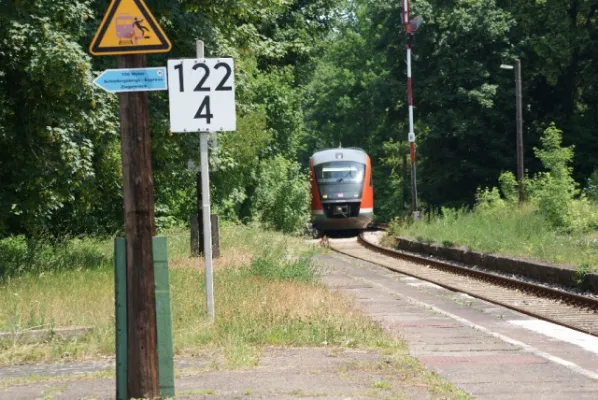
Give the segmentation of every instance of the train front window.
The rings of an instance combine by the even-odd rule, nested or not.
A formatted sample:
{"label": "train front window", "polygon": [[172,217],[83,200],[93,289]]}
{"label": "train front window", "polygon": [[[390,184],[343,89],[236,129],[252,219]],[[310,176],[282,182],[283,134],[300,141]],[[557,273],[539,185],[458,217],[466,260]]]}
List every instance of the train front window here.
{"label": "train front window", "polygon": [[359,163],[347,161],[336,161],[318,165],[315,167],[317,182],[320,184],[359,183],[363,182],[365,165]]}

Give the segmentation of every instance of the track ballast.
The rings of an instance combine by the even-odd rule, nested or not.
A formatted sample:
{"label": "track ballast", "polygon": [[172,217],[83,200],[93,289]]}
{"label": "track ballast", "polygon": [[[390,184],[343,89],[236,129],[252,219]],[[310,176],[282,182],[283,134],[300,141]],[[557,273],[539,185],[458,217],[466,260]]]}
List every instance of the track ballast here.
{"label": "track ballast", "polygon": [[571,292],[553,289],[546,286],[457,265],[450,262],[387,248],[368,240],[365,233],[361,233],[354,241],[329,239],[329,244],[331,249],[342,254],[376,264],[393,271],[427,281],[448,289],[464,293],[514,310],[528,315],[574,329],[598,337],[598,299],[579,295]]}

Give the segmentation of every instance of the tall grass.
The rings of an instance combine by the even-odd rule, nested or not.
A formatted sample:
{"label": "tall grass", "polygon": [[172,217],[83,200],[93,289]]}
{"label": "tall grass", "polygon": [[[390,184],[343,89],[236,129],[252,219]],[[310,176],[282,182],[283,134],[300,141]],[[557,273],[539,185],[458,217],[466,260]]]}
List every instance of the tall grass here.
{"label": "tall grass", "polygon": [[[213,325],[206,319],[205,278],[202,259],[189,257],[189,234],[187,230],[176,229],[166,232],[169,245],[171,296],[174,347],[177,354],[195,354],[211,351],[223,352],[231,365],[245,365],[252,362],[262,345],[316,345],[379,346],[392,344],[381,328],[356,311],[350,302],[318,282],[318,274],[311,261],[312,250],[300,240],[246,226],[232,225],[224,223],[221,230],[222,258],[215,260],[214,288],[216,317]],[[72,264],[69,269],[58,268],[6,278],[0,285],[0,331],[75,326],[92,326],[92,333],[80,339],[66,342],[58,340],[30,345],[0,341],[0,364],[45,360],[66,360],[114,354],[114,286],[111,259],[112,240],[93,244],[92,248],[104,251],[105,260],[98,265]]]}
{"label": "tall grass", "polygon": [[317,272],[312,263],[313,252],[309,252],[299,255],[294,255],[288,252],[286,245],[279,245],[277,246],[267,246],[250,264],[249,272],[254,275],[270,279],[287,280],[310,282],[314,280]]}
{"label": "tall grass", "polygon": [[598,244],[587,235],[582,233],[563,234],[557,231],[547,222],[545,218],[532,207],[528,205],[520,208],[516,207],[488,212],[457,210],[444,210],[443,215],[434,217],[430,223],[423,220],[409,226],[391,225],[391,233],[403,237],[407,237],[426,242],[434,242],[451,246],[465,246],[473,250],[547,262],[577,266],[587,265],[598,266]]}
{"label": "tall grass", "polygon": [[28,241],[22,236],[0,239],[0,279],[28,273],[39,273],[53,271],[63,271],[73,269],[89,269],[106,267],[112,263],[112,250],[110,242],[89,238],[76,238],[58,243],[47,240]]}
{"label": "tall grass", "polygon": [[247,363],[256,349],[263,345],[319,345],[378,346],[389,342],[380,328],[355,310],[350,302],[313,280],[313,267],[302,256],[293,261],[275,263],[271,253],[279,251],[266,248],[249,266],[225,269],[215,275],[215,307],[217,316],[213,326],[209,326],[205,319],[205,297],[196,293],[204,293],[204,277],[201,272],[185,273],[178,271],[173,276],[173,317],[177,319],[174,324],[177,353],[200,353],[207,346],[216,346],[224,350],[229,361],[235,365]]}
{"label": "tall grass", "polygon": [[[113,264],[113,238],[104,239],[90,237],[66,239],[59,242],[46,238],[30,241],[23,236],[14,236],[0,240],[0,280],[27,274],[35,274],[73,270],[86,270],[98,268],[111,268]],[[234,261],[245,263],[249,261],[248,257],[242,258],[242,254],[247,255],[262,247],[264,243],[278,244],[284,241],[292,249],[301,246],[301,239],[294,237],[283,236],[274,231],[267,231],[254,226],[247,226],[221,220],[220,238],[223,246],[227,246],[228,257],[231,253],[238,256]],[[158,233],[158,235],[167,235],[169,243],[169,254],[175,262],[188,261],[190,250],[189,230],[185,228],[171,228]]]}

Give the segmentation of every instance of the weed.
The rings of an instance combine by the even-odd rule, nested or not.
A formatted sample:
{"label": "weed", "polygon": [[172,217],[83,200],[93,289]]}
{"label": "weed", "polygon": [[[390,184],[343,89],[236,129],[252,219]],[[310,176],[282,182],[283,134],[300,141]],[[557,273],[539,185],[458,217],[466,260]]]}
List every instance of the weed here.
{"label": "weed", "polygon": [[383,380],[378,380],[380,381],[376,381],[373,386],[378,389],[389,390],[393,389],[392,388],[392,384],[388,382]]}
{"label": "weed", "polygon": [[584,263],[577,268],[575,273],[576,285],[580,288],[584,289],[587,288],[586,276],[591,273],[596,272],[596,268],[593,267],[586,263]]}

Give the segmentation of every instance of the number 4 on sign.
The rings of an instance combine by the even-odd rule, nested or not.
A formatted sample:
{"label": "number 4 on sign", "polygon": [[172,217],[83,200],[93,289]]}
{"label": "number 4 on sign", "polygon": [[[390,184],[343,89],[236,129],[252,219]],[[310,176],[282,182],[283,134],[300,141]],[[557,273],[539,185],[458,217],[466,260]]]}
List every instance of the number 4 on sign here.
{"label": "number 4 on sign", "polygon": [[216,59],[181,59],[168,61],[168,74],[170,109],[170,123],[172,132],[207,132],[230,131],[236,130],[235,96],[234,75],[234,63],[232,58],[220,58]]}

